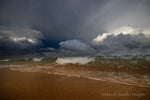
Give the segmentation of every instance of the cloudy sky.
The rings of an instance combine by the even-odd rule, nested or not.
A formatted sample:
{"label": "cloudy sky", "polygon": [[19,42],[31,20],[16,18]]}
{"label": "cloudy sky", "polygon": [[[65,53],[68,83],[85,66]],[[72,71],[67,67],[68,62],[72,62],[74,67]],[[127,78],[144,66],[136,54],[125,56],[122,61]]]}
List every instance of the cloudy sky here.
{"label": "cloudy sky", "polygon": [[59,56],[83,56],[101,55],[106,55],[137,54],[150,54],[150,0],[0,0],[0,59],[14,57],[25,57],[44,56],[48,57]]}

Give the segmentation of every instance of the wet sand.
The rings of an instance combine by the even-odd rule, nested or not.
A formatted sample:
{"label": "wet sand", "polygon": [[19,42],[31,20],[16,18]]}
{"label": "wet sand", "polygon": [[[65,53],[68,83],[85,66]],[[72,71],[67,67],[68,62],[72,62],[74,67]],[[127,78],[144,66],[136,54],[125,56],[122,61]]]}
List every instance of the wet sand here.
{"label": "wet sand", "polygon": [[92,80],[84,78],[75,77],[71,77],[59,75],[55,75],[43,73],[33,72],[26,72],[12,71],[7,68],[1,68],[0,71],[0,100],[150,100],[150,88],[144,88],[135,86],[131,86],[107,82]]}

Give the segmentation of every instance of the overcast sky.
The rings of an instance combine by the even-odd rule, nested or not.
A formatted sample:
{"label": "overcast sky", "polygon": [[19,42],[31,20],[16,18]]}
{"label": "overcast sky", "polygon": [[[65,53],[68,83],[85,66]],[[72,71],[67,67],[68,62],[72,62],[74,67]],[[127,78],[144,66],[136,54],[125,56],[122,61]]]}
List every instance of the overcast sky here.
{"label": "overcast sky", "polygon": [[135,53],[139,54],[144,53],[150,53],[150,0],[0,0],[0,55],[1,59],[6,58],[13,57],[44,56],[48,57],[57,56],[88,56],[102,54],[114,54],[118,55],[123,54],[131,54]]}

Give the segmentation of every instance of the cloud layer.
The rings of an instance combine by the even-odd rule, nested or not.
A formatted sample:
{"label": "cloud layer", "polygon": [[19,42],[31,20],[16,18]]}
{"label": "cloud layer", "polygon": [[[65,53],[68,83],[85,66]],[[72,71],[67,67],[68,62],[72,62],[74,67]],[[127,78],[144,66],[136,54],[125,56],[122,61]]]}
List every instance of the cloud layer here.
{"label": "cloud layer", "polygon": [[36,47],[37,48],[42,45],[42,41],[41,40],[43,37],[40,31],[35,30],[26,28],[27,29],[21,28],[16,27],[14,28],[2,27],[1,25],[0,30],[0,55],[1,57],[6,56],[10,56],[14,55],[15,56],[19,55],[30,54],[36,51]]}
{"label": "cloud layer", "polygon": [[86,56],[95,55],[97,52],[94,48],[89,45],[91,44],[87,44],[78,40],[74,40],[76,39],[72,40],[63,41],[59,43],[60,47],[59,50],[56,51],[56,49],[54,52],[48,53],[48,52],[44,55],[62,56],[70,56],[68,57],[75,56]]}
{"label": "cloud layer", "polygon": [[99,54],[130,54],[135,53],[139,54],[145,53],[149,53],[150,45],[149,47],[150,31],[150,15],[149,11],[150,7],[150,0],[87,0],[26,0],[0,0],[0,59],[10,57],[17,56],[24,57],[25,55],[32,56],[42,56],[49,57],[60,56],[58,57],[67,56],[91,56]]}
{"label": "cloud layer", "polygon": [[128,35],[136,35],[141,34],[141,33],[145,35],[146,38],[150,38],[149,34],[150,36],[150,31],[148,30],[137,29],[130,26],[122,26],[115,29],[111,30],[110,29],[108,33],[104,33],[101,35],[99,35],[91,41],[95,44],[97,44],[102,43],[107,37],[108,36],[113,35],[114,36],[118,36],[119,34]]}
{"label": "cloud layer", "polygon": [[114,54],[118,55],[123,54],[144,54],[142,53],[148,54],[150,51],[150,38],[146,35],[150,34],[150,33],[142,33],[142,31],[140,31],[131,27],[121,26],[123,27],[120,27],[116,29],[115,28],[112,32],[106,33],[101,34],[103,35],[98,35],[97,37],[92,40],[92,44],[96,47],[100,54]]}

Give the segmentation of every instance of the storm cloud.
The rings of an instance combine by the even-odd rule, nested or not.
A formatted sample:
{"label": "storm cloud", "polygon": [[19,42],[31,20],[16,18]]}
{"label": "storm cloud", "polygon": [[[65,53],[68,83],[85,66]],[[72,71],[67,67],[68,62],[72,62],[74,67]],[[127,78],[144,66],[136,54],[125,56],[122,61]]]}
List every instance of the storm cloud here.
{"label": "storm cloud", "polygon": [[130,54],[134,52],[141,53],[149,53],[150,48],[149,44],[150,30],[150,11],[149,13],[150,5],[150,0],[88,0],[1,0],[0,3],[0,58],[6,58],[10,56],[38,55],[43,56],[84,56],[100,54]]}
{"label": "storm cloud", "polygon": [[31,29],[27,29],[26,27],[26,29],[15,27],[16,28],[0,27],[0,56],[3,57],[12,56],[12,55],[14,56],[28,54],[34,53],[36,50],[36,48],[38,48],[42,45],[43,45],[41,41],[41,40],[43,37],[40,31],[35,30]]}
{"label": "storm cloud", "polygon": [[68,55],[73,56],[85,56],[92,55],[96,54],[96,50],[94,48],[90,47],[91,46],[78,40],[68,40],[64,42],[63,41],[59,43],[60,45],[61,53],[70,56]]}

